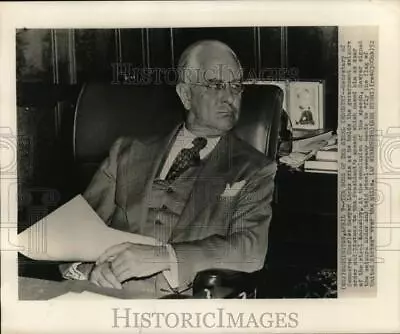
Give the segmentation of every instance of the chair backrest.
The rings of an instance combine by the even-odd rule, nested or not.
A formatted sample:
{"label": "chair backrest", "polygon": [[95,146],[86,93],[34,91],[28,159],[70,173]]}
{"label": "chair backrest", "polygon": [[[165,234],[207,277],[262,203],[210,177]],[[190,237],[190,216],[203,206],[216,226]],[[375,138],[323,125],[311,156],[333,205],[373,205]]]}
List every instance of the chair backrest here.
{"label": "chair backrest", "polygon": [[[75,161],[77,165],[77,173],[78,181],[83,190],[87,185],[99,164],[106,156],[113,142],[119,137],[123,135],[143,136],[171,131],[174,126],[183,120],[185,111],[175,91],[175,87],[158,85],[151,86],[121,85],[114,85],[98,83],[91,83],[84,86],[81,91],[75,111],[73,144]],[[271,85],[247,85],[243,94],[240,119],[235,129],[237,135],[270,157],[275,158],[278,144],[278,135],[283,93],[279,87]]]}

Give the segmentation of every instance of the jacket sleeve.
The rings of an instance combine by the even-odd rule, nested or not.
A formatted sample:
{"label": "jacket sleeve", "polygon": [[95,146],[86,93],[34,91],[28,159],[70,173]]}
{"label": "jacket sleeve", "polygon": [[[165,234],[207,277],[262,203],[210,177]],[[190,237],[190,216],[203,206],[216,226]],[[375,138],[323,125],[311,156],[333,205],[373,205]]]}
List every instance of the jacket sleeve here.
{"label": "jacket sleeve", "polygon": [[83,196],[91,206],[107,225],[111,224],[111,220],[115,207],[115,198],[116,186],[117,170],[120,150],[125,138],[119,138],[112,146],[108,156],[102,163],[96,172],[89,185],[83,194]]}
{"label": "jacket sleeve", "polygon": [[199,271],[212,268],[229,269],[250,272],[260,270],[263,266],[267,250],[268,232],[272,215],[271,202],[273,197],[276,163],[273,162],[254,173],[247,181],[245,185],[237,195],[237,204],[234,209],[226,236],[215,235],[199,240],[172,244],[175,251],[178,263],[178,271],[179,285],[183,287],[188,285]]}

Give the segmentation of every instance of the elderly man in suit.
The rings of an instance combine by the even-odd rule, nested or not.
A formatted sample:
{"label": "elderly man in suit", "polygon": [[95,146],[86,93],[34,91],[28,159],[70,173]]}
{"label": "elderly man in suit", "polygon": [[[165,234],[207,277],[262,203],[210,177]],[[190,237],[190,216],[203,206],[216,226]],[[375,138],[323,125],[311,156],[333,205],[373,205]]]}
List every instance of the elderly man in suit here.
{"label": "elderly man in suit", "polygon": [[234,52],[226,45],[217,41],[202,41],[194,44],[184,51],[179,62],[179,82],[175,88],[186,111],[186,121],[166,136],[159,138],[121,138],[116,141],[84,194],[85,198],[107,224],[114,228],[153,237],[161,241],[163,246],[153,246],[125,243],[109,248],[98,260],[89,274],[90,281],[100,286],[124,289],[133,296],[148,297],[159,297],[172,291],[186,291],[198,271],[211,268],[231,269],[249,272],[258,270],[263,266],[266,253],[276,164],[251,146],[235,136],[232,131],[240,116],[242,68]]}

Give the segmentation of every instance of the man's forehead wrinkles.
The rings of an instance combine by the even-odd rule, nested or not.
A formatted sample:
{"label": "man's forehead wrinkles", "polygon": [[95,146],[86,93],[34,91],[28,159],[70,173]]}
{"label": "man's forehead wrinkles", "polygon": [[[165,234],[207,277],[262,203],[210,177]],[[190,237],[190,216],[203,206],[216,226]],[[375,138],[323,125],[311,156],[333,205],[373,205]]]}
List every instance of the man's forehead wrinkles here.
{"label": "man's forehead wrinkles", "polygon": [[242,77],[242,72],[241,67],[230,64],[215,63],[213,64],[208,63],[207,65],[197,63],[197,66],[191,66],[183,69],[184,73],[183,77],[187,80],[184,81],[195,83],[202,83],[206,82],[219,80],[220,81],[227,82],[240,81]]}

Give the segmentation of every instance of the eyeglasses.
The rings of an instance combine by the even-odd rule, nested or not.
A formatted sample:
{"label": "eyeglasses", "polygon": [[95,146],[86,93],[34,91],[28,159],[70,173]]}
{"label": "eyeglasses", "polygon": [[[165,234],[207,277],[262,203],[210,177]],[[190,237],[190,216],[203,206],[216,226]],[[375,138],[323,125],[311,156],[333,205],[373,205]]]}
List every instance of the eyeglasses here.
{"label": "eyeglasses", "polygon": [[211,90],[217,91],[217,92],[225,90],[229,88],[231,92],[235,94],[239,94],[243,92],[244,90],[244,85],[240,82],[226,82],[219,81],[215,82],[210,82],[202,84],[200,83],[185,83],[189,85],[201,86]]}

